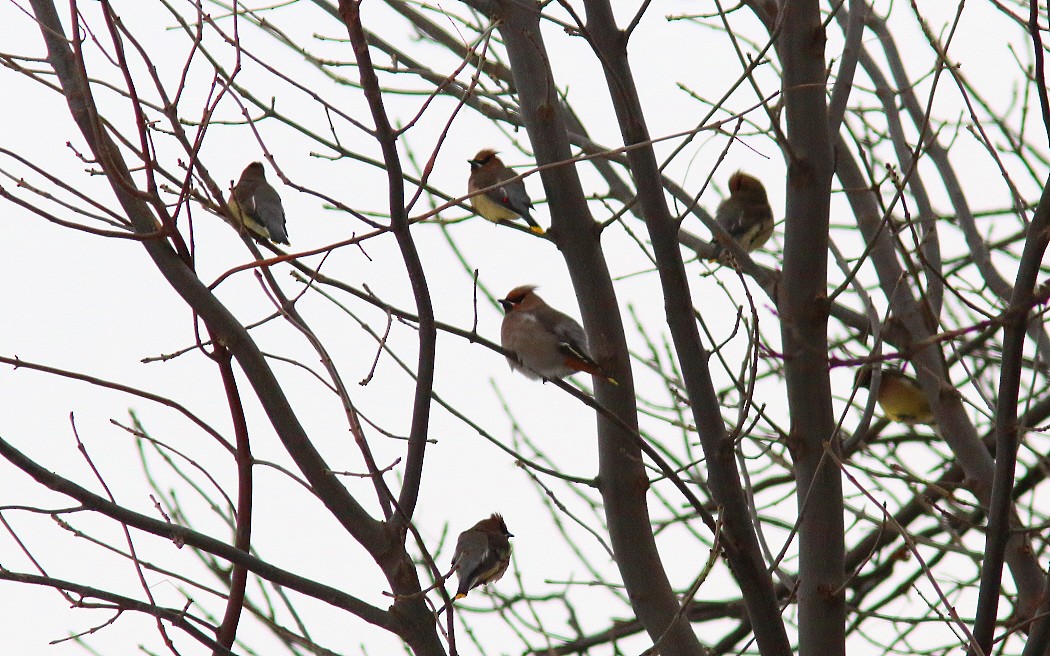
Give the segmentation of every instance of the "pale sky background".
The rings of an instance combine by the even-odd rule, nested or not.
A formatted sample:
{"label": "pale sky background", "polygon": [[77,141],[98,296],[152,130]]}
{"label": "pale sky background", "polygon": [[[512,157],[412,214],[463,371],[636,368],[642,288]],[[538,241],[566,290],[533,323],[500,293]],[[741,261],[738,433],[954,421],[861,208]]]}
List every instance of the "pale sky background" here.
{"label": "pale sky background", "polygon": [[[0,354],[94,375],[175,398],[232,439],[226,404],[214,366],[197,352],[161,364],[141,361],[193,345],[193,318],[160,276],[138,243],[71,232],[3,201],[6,230],[0,274],[6,282],[0,325]],[[143,400],[33,371],[0,367],[0,435],[45,466],[100,491],[76,448],[68,415],[118,501],[155,517],[132,438],[110,420],[126,424],[132,408],[151,434],[191,454],[230,490],[234,463],[179,414]],[[501,511],[514,534],[515,564],[497,588],[506,595],[517,591],[516,573],[530,592],[541,592],[546,580],[588,579],[556,534],[533,486],[507,455],[436,405],[416,523],[435,551],[446,524],[453,536],[490,512]],[[557,389],[512,374],[501,356],[443,333],[438,340],[437,393],[505,443],[511,442],[511,423],[498,403],[497,389],[525,432],[568,474],[591,477],[596,471],[593,414]],[[741,72],[724,34],[663,17],[688,11],[714,11],[713,3],[656,1],[633,36],[630,51],[653,136],[689,129],[706,110],[677,89],[678,82],[717,99]],[[385,607],[385,583],[370,559],[303,490],[272,470],[257,468],[253,541],[265,559]],[[102,180],[88,177],[74,153],[86,149],[61,96],[6,68],[0,73],[6,119],[0,123],[0,146],[41,164],[112,207],[112,193]],[[355,322],[314,293],[298,305],[336,357],[356,405],[368,419],[396,434],[406,434],[411,406],[410,380],[389,356],[381,357],[371,384],[361,387],[377,345]],[[472,217],[450,228],[484,285],[499,296],[518,284],[535,283],[549,303],[579,318],[562,258],[552,244]],[[319,148],[272,121],[258,125],[281,169],[295,182],[317,188],[362,211],[385,210],[385,173],[358,163],[315,156]],[[84,654],[71,642],[48,647],[47,642],[107,621],[109,612],[73,610],[52,590],[2,583],[0,613],[5,625],[5,654]],[[1005,107],[1019,82],[1008,42],[989,28],[1005,24],[983,3],[968,3],[950,52],[965,74]],[[557,78],[598,144],[622,146],[600,71],[583,42],[548,25],[545,35]],[[51,576],[75,580],[85,570],[112,571],[111,589],[142,597],[132,567],[50,527],[52,519],[5,512]],[[304,370],[273,361],[302,423],[334,469],[364,470],[336,400]],[[630,302],[653,335],[664,336],[666,327],[656,277],[640,254],[621,229],[609,229],[604,243],[634,351],[644,347],[625,310]],[[322,271],[411,311],[410,291],[394,241],[388,236],[334,253]],[[472,282],[435,225],[413,227],[440,320],[468,329],[472,321]],[[468,160],[480,147],[496,147],[511,166],[532,165],[499,128],[465,109],[456,119],[438,158],[432,184],[449,192],[464,194]],[[366,230],[354,218],[324,208],[318,199],[281,185],[270,167],[266,172],[283,197],[293,251],[308,250]],[[189,40],[154,3],[124,2],[116,10],[147,45],[166,84],[175,85]],[[393,654],[397,640],[310,599],[299,601],[317,641],[342,653]],[[742,168],[764,180],[778,219],[784,208],[783,161],[769,138],[752,138],[731,150],[701,202],[713,211],[731,171]],[[270,53],[281,69],[370,125],[359,91],[335,86],[259,30],[242,22],[240,37],[252,53]],[[251,259],[235,233],[217,217],[192,207],[198,271],[206,282]],[[200,156],[224,187],[263,153],[248,127],[214,125]],[[312,34],[345,39],[337,24],[305,2],[267,16],[320,57],[351,59],[348,45],[312,40]],[[238,80],[315,129],[325,130],[325,119],[303,94],[277,84],[248,61]],[[90,639],[100,654],[132,653],[141,639],[152,650],[164,650],[149,617],[128,613]],[[718,282],[735,287],[730,271],[694,279],[693,299],[725,339],[731,332],[734,309]],[[726,141],[704,132],[668,170],[687,189],[699,189]],[[273,310],[250,273],[239,273],[217,291],[244,324],[259,320]],[[43,56],[42,36],[16,2],[0,4],[4,52]],[[319,371],[316,355],[287,323],[276,321],[251,333],[264,350],[299,359]],[[0,462],[0,503],[67,507],[68,499],[44,494],[24,474]],[[364,3],[365,26],[420,56],[437,50],[411,43],[407,24],[376,1]],[[242,377],[255,457],[289,464],[283,450]],[[660,538],[673,583],[685,584],[703,567],[708,554],[679,550],[675,534]],[[454,105],[441,99],[405,141],[423,162]],[[988,208],[1004,205],[999,175],[966,134],[952,148],[974,149],[974,165],[961,172],[989,185]],[[512,654],[524,650],[494,615],[470,619],[479,639]],[[146,559],[170,563],[194,558],[165,541],[135,533],[135,544]],[[604,591],[577,593],[583,626],[596,631],[609,616]],[[204,66],[195,66],[182,110],[195,119],[211,78]],[[220,538],[229,534],[184,488],[179,497],[193,512],[194,527]],[[0,565],[20,572],[33,570],[9,534],[0,530]],[[151,572],[147,578],[159,604],[183,605],[176,582]],[[389,343],[414,366],[415,330],[395,321]],[[17,177],[40,180],[5,153],[0,156],[0,186],[14,192]],[[368,430],[380,467],[400,456],[402,446]],[[593,539],[570,522],[570,530],[592,552],[595,564],[616,578],[614,566]],[[946,75],[935,113],[942,118],[958,114],[957,94]],[[478,332],[497,340],[501,313],[482,301]],[[919,6],[938,33],[956,9],[932,1]],[[378,332],[386,325],[383,314],[336,294]],[[72,519],[124,546],[114,524],[72,515]],[[240,634],[253,646],[267,648],[266,631],[245,616]],[[378,157],[375,145],[343,123],[339,138]],[[423,96],[394,99],[388,109],[404,122]],[[773,414],[785,418],[783,390],[773,386],[763,396]],[[375,509],[372,487],[356,479],[346,483],[367,508]],[[755,292],[769,340],[776,335],[768,301]],[[128,105],[100,92],[99,102],[129,121]],[[697,597],[721,598],[722,567]],[[738,111],[756,102],[746,87],[726,105]],[[183,654],[204,653],[203,648],[172,630]],[[598,525],[583,504],[566,494],[564,500],[592,526]],[[852,220],[841,197],[835,197],[833,224]],[[181,154],[159,139],[159,156],[170,167]],[[97,2],[80,4],[94,30],[100,27]],[[635,364],[638,387],[655,390],[656,379]],[[900,43],[921,36],[910,19],[901,22]],[[912,71],[930,67],[929,47],[919,47]],[[588,191],[603,193],[607,187],[582,166]],[[741,358],[745,341],[739,335],[727,348],[727,359]],[[525,181],[534,200],[544,198],[538,175]],[[280,266],[276,275],[289,294],[299,289]],[[219,112],[231,120],[240,112],[228,97]],[[768,69],[761,74],[766,94],[779,88]],[[95,57],[96,73],[112,79],[116,71]],[[847,389],[853,373],[836,370],[833,381]],[[458,635],[461,654],[476,653],[462,630]],[[637,3],[617,3],[624,25]],[[708,231],[691,218],[684,227],[706,238]],[[547,206],[537,202],[538,221],[550,225]],[[833,28],[827,53],[838,52],[838,33]],[[446,567],[451,551],[447,541],[438,562]],[[449,219],[468,216],[457,208],[441,215]],[[478,593],[467,600],[484,606],[490,602]],[[642,650],[645,639],[624,643]],[[658,148],[667,155],[677,140]],[[412,215],[428,209],[424,198]],[[595,204],[596,219],[609,217]],[[765,252],[756,260],[776,264]]]}

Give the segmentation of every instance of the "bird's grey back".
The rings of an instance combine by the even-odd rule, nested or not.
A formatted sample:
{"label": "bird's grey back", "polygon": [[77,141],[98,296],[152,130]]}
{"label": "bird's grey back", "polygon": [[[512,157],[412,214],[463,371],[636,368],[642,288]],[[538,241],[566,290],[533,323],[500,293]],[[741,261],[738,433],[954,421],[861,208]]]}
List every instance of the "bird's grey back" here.
{"label": "bird's grey back", "polygon": [[277,192],[268,184],[264,183],[256,190],[255,197],[256,210],[261,222],[268,230],[273,241],[285,243],[289,240],[286,230],[286,219],[281,200]]}

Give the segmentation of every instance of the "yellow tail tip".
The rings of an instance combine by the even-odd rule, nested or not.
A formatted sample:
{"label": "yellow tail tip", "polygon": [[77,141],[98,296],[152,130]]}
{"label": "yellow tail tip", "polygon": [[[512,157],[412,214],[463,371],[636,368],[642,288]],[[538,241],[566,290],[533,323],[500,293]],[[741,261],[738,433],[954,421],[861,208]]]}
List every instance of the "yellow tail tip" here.
{"label": "yellow tail tip", "polygon": [[545,232],[543,228],[538,226],[530,226],[530,231],[536,234],[541,236],[545,234]]}
{"label": "yellow tail tip", "polygon": [[608,382],[616,386],[618,386],[619,385],[616,379],[607,376],[606,379]]}
{"label": "yellow tail tip", "polygon": [[458,593],[453,597],[453,601],[455,601],[466,597],[468,595],[465,593]]}

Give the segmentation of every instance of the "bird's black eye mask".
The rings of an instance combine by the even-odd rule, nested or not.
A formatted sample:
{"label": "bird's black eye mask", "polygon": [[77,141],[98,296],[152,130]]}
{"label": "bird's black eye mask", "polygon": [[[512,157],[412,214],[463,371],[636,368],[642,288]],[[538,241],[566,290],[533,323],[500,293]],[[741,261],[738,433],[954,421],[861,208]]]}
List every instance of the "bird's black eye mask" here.
{"label": "bird's black eye mask", "polygon": [[468,160],[472,170],[475,170],[490,162],[495,155],[493,154],[480,159],[474,159]]}
{"label": "bird's black eye mask", "polygon": [[523,294],[518,294],[502,299],[498,299],[498,301],[504,309],[507,312],[523,302],[525,295]]}

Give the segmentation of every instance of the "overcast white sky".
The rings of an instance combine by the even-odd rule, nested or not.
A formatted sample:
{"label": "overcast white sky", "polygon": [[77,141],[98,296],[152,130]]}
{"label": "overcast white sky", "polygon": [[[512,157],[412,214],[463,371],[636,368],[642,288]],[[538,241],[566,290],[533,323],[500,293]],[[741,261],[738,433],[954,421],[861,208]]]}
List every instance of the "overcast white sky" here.
{"label": "overcast white sky", "polygon": [[[162,364],[141,361],[193,345],[193,320],[136,242],[72,233],[4,201],[5,232],[0,278],[6,281],[0,323],[0,354],[90,374],[173,397],[232,439],[226,404],[214,366],[196,352]],[[178,414],[140,399],[23,369],[0,367],[0,435],[46,466],[99,490],[74,442],[69,416],[118,501],[153,514],[133,440],[111,421],[126,423],[132,408],[152,435],[186,451],[231,490],[233,461]],[[502,511],[515,537],[515,567],[497,587],[508,595],[517,589],[516,574],[530,591],[542,591],[545,582],[587,578],[558,538],[532,484],[507,455],[436,406],[417,523],[434,550],[445,525],[455,534],[491,511]],[[501,357],[450,335],[440,335],[436,392],[501,440],[510,443],[512,426],[498,400],[502,397],[527,434],[568,474],[588,477],[596,473],[593,415],[559,390],[512,374]],[[656,1],[634,35],[630,50],[654,136],[690,129],[706,109],[677,89],[679,83],[717,99],[741,72],[723,34],[663,17],[688,11],[713,11],[713,3]],[[273,562],[384,606],[384,583],[367,557],[303,490],[272,470],[258,469],[253,542]],[[5,67],[0,74],[5,120],[0,122],[0,146],[46,167],[109,206],[116,206],[103,180],[87,176],[75,153],[86,150],[60,95]],[[375,342],[348,317],[318,295],[308,295],[299,307],[333,352],[359,409],[385,430],[402,436],[408,429],[411,381],[389,356],[382,357],[368,386],[359,386],[375,356]],[[561,256],[551,243],[473,218],[453,225],[451,233],[486,287],[499,296],[518,284],[536,283],[551,304],[579,317]],[[385,210],[385,173],[354,161],[337,161],[284,126],[262,122],[261,135],[286,176],[365,212]],[[106,621],[107,613],[71,609],[52,591],[4,583],[0,600],[6,654],[83,654],[73,642],[47,647],[47,642]],[[1019,82],[1002,22],[982,3],[969,3],[950,52],[965,74],[1005,107]],[[622,145],[600,73],[583,42],[549,26],[546,33],[556,76],[598,143]],[[273,361],[305,427],[336,470],[363,470],[337,400],[303,369]],[[73,579],[90,567],[112,572],[112,588],[142,596],[132,570],[123,562],[49,528],[51,519],[6,512],[51,576]],[[468,329],[473,321],[473,283],[435,224],[414,227],[440,320]],[[384,300],[411,310],[410,290],[392,237],[335,252],[322,271],[358,287],[366,285]],[[468,159],[482,146],[498,148],[509,165],[531,165],[498,127],[465,110],[457,117],[441,150],[432,183],[451,193],[464,193]],[[648,264],[623,230],[615,229],[603,241],[625,313],[630,302],[653,335],[665,334],[658,283]],[[323,246],[364,230],[352,217],[325,208],[317,198],[281,185],[267,168],[284,201],[293,251]],[[148,48],[166,84],[174,85],[187,53],[187,38],[153,2],[117,2],[117,11]],[[713,211],[730,172],[741,168],[765,180],[776,215],[783,216],[784,164],[772,141],[761,136],[731,149],[701,203]],[[334,86],[267,35],[242,23],[244,44],[361,120],[371,123],[357,90]],[[251,258],[236,234],[216,217],[192,208],[198,271],[206,282]],[[224,187],[263,152],[248,127],[217,124],[209,132],[200,156]],[[302,607],[332,619],[310,623],[318,642],[343,653],[389,654],[396,642],[342,614],[305,600]],[[308,3],[297,3],[268,16],[315,54],[349,60],[346,44],[313,40],[312,36],[345,37],[334,22]],[[325,119],[310,101],[247,61],[239,81],[315,130],[325,130]],[[699,189],[725,144],[724,136],[700,135],[668,170],[687,189]],[[718,342],[730,335],[735,311],[720,283],[735,287],[730,271],[695,280],[694,300],[711,318]],[[125,616],[90,640],[101,654],[131,653],[139,642],[164,650],[145,617]],[[43,56],[42,36],[17,2],[0,4],[3,52]],[[221,284],[218,293],[245,324],[264,318],[273,309],[250,273],[240,273]],[[264,350],[319,367],[315,353],[286,323],[275,322],[252,332]],[[67,499],[41,494],[24,474],[0,462],[0,502],[65,507]],[[255,457],[288,464],[282,448],[242,378]],[[439,100],[403,143],[425,159],[450,113],[452,103]],[[376,2],[365,2],[365,25],[389,40],[416,49],[406,24]],[[677,553],[674,534],[663,541],[673,582],[684,585],[702,568],[707,553]],[[194,120],[210,85],[210,71],[194,65],[182,110]],[[581,591],[583,622],[592,631],[607,617],[607,593]],[[494,616],[473,620],[480,640],[505,640],[508,654],[523,650]],[[135,545],[162,562],[192,557],[167,542],[137,535]],[[33,569],[9,533],[0,531],[0,565],[15,570]],[[198,500],[181,491],[197,527],[219,537],[227,532]],[[389,342],[399,354],[414,365],[414,329],[394,322]],[[178,582],[153,574],[148,581],[159,603],[182,606]],[[0,186],[13,190],[19,177],[40,181],[8,155],[0,154]],[[369,431],[381,467],[400,455],[401,444]],[[482,301],[478,332],[497,340],[501,313]],[[607,573],[616,571],[593,539],[577,526],[569,527]],[[956,8],[920,2],[934,30],[940,32]],[[977,154],[966,173],[978,184],[999,174]],[[376,146],[343,123],[339,137],[378,158]],[[391,100],[391,109],[405,122],[423,98],[416,96]],[[958,115],[957,94],[946,88],[935,112],[943,118]],[[351,306],[373,329],[383,331],[385,316],[358,303]],[[773,415],[785,416],[783,391],[769,386],[764,397]],[[104,41],[96,3],[80,3],[95,36]],[[374,495],[365,482],[347,480],[357,497],[374,509]],[[73,517],[123,546],[112,525]],[[98,99],[126,122],[128,106],[101,92]],[[758,297],[768,339],[777,335],[767,300]],[[756,102],[746,87],[728,105],[736,112]],[[160,138],[158,157],[171,166],[180,153]],[[246,620],[250,644],[265,647],[264,630]],[[116,81],[115,70],[96,56],[93,74]],[[635,367],[640,384],[657,397],[657,379]],[[562,498],[592,526],[597,524],[579,499]],[[1005,205],[1003,190],[990,184],[987,208]],[[917,48],[913,71],[929,68],[929,48]],[[741,358],[745,342],[738,336],[727,348],[727,358]],[[235,119],[240,111],[230,98],[220,107],[220,117]],[[920,36],[912,22],[901,20],[899,38]],[[535,201],[544,195],[537,176],[525,181]],[[852,220],[838,198],[832,223]],[[282,267],[276,272],[289,294],[298,289]],[[182,654],[203,653],[199,646],[179,637]],[[606,187],[585,169],[585,183],[601,194]],[[777,91],[776,77],[763,71],[764,92]],[[538,201],[537,219],[549,226],[546,205]],[[708,231],[692,219],[684,227],[706,237]],[[964,134],[954,147],[979,150]],[[844,370],[834,375],[845,387],[853,374]],[[721,597],[715,582],[700,597]],[[637,3],[616,3],[629,17]],[[475,653],[461,632],[461,653]],[[442,214],[449,219],[468,216],[459,209]],[[631,348],[645,348],[632,328]],[[775,265],[774,257],[760,253],[758,261]],[[839,46],[833,29],[828,56]],[[447,542],[438,562],[448,564]]]}

